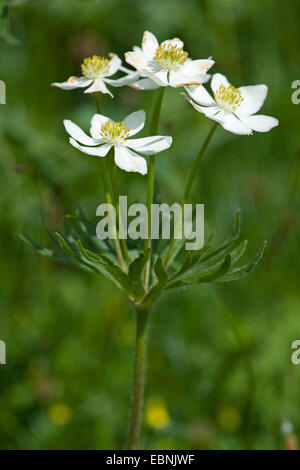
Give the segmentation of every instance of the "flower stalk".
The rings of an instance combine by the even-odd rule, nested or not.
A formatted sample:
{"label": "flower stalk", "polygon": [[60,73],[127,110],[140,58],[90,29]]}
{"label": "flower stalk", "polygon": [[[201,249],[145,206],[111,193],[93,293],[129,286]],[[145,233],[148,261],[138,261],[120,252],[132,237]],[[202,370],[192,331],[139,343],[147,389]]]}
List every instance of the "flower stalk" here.
{"label": "flower stalk", "polygon": [[[194,180],[196,174],[201,160],[215,132],[218,126],[216,121],[211,128],[207,136],[202,145],[198,154],[190,171],[183,199],[181,206],[182,211],[189,198],[192,187]],[[164,266],[167,267],[169,262],[171,258],[172,251],[173,251],[176,238],[175,239],[178,229],[178,225],[174,230],[174,234],[169,246],[166,257],[164,262]]]}
{"label": "flower stalk", "polygon": [[149,316],[149,310],[145,310],[137,307],[135,307],[136,317],[136,329],[135,352],[134,380],[133,385],[132,408],[130,427],[128,439],[128,450],[133,450],[137,449],[140,432],[141,421],[144,398],[145,375],[146,365],[147,336]]}
{"label": "flower stalk", "polygon": [[[145,242],[145,248],[151,248],[151,213],[153,200],[155,177],[155,155],[151,155],[149,163],[148,182],[147,200],[148,226],[148,236]],[[156,100],[154,107],[151,121],[150,126],[150,135],[154,135],[157,133],[159,124],[162,103],[164,95],[165,87],[161,87],[158,92]],[[151,263],[151,250],[150,253],[149,260],[147,263],[145,269],[145,288],[148,289],[150,271]]]}
{"label": "flower stalk", "polygon": [[[113,197],[113,202],[116,209],[116,213],[117,221],[119,229],[119,234],[124,232],[122,217],[122,215],[119,216],[119,194],[117,181],[116,170],[116,166],[113,159],[113,155],[111,155],[111,169],[110,173],[111,177],[111,181]],[[127,264],[129,264],[130,261],[127,248],[126,240],[123,238],[121,238],[121,244],[124,257]]]}
{"label": "flower stalk", "polygon": [[[109,186],[108,179],[107,162],[105,158],[102,158],[102,168],[103,182],[106,202],[109,204],[115,203],[112,198]],[[115,231],[116,235],[114,238],[114,243],[117,256],[119,262],[123,270],[127,270],[120,244],[119,239],[117,235],[117,229],[115,226]],[[95,93],[96,104],[98,115],[101,111],[101,97],[100,93]],[[115,181],[115,189],[117,187]],[[115,201],[117,196],[114,196]],[[126,246],[126,248],[127,257],[128,255]],[[111,176],[113,172],[111,169]],[[116,212],[118,213],[118,209]],[[113,175],[112,178],[113,180]]]}

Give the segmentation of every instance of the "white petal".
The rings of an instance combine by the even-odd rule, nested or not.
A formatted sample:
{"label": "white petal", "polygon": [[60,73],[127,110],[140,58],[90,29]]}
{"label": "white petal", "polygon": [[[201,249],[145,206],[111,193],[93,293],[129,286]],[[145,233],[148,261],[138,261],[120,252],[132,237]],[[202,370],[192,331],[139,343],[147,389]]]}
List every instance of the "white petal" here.
{"label": "white petal", "polygon": [[181,67],[180,72],[184,75],[193,75],[204,74],[213,66],[215,62],[213,60],[209,59],[202,59],[198,60],[194,60],[188,61]]}
{"label": "white petal", "polygon": [[153,58],[155,51],[158,47],[159,45],[157,40],[153,33],[146,31],[145,31],[143,36],[142,43],[142,48],[147,58]]}
{"label": "white petal", "polygon": [[169,85],[176,88],[181,87],[194,86],[198,86],[202,85],[206,80],[207,82],[207,75],[203,73],[204,74],[193,75],[195,76],[189,75],[183,75],[181,72],[177,71],[171,71],[169,77]]}
{"label": "white petal", "polygon": [[183,41],[178,38],[174,38],[172,39],[166,40],[162,42],[162,45],[166,45],[171,47],[173,46],[177,46],[179,48],[183,48],[184,46],[184,45]]}
{"label": "white petal", "polygon": [[79,145],[74,139],[70,138],[70,141],[69,139],[71,145],[79,150],[84,153],[90,155],[102,157],[106,156],[108,152],[112,146],[111,144],[104,144],[98,147],[87,147]]}
{"label": "white petal", "polygon": [[148,62],[145,56],[142,54],[138,52],[134,52],[130,51],[125,53],[125,58],[126,62],[138,70],[141,70],[147,66]]}
{"label": "white petal", "polygon": [[138,133],[139,131],[143,129],[145,123],[146,115],[145,111],[144,110],[141,110],[134,112],[127,116],[124,120],[125,125],[130,129],[130,131],[129,136],[134,135]]}
{"label": "white petal", "polygon": [[63,123],[66,130],[69,135],[74,139],[85,145],[89,145],[93,146],[98,145],[98,142],[95,142],[93,138],[89,137],[81,128],[70,120],[64,120]]}
{"label": "white petal", "polygon": [[270,131],[273,127],[275,127],[279,125],[279,121],[277,119],[270,116],[260,115],[254,115],[252,116],[248,116],[240,117],[244,123],[255,131],[260,132],[266,132]]}
{"label": "white petal", "polygon": [[229,83],[226,77],[223,75],[219,73],[217,73],[213,75],[211,82],[211,87],[213,92],[215,93],[218,88],[222,85],[224,85],[226,88],[229,84]]}
{"label": "white petal", "polygon": [[103,115],[99,114],[96,114],[92,117],[90,131],[91,136],[95,139],[100,139],[100,134],[101,126],[107,122],[110,121],[113,123],[114,123],[114,121],[107,117]]}
{"label": "white petal", "polygon": [[84,77],[70,77],[67,81],[63,82],[56,82],[51,84],[51,86],[58,87],[65,90],[72,90],[77,88],[81,88],[89,86],[92,82],[94,80]]}
{"label": "white petal", "polygon": [[221,122],[221,126],[222,125],[224,129],[236,134],[243,135],[248,135],[252,134],[252,128],[242,122],[233,114],[229,112],[223,114],[223,122]]}
{"label": "white petal", "polygon": [[141,78],[143,79],[136,80],[129,84],[129,86],[139,91],[140,90],[151,90],[156,89],[160,87],[160,85],[151,79],[149,78]]}
{"label": "white petal", "polygon": [[149,78],[156,82],[159,86],[167,86],[169,85],[168,76],[168,71],[163,70],[158,72],[156,72],[154,73],[148,70],[144,70],[144,75],[147,75],[148,77]]}
{"label": "white petal", "polygon": [[263,85],[247,86],[238,88],[242,94],[243,100],[237,110],[237,114],[250,115],[255,113],[259,111],[263,104],[267,95],[268,89],[267,85],[261,84]]}
{"label": "white petal", "polygon": [[123,146],[115,146],[115,155],[114,157],[116,165],[120,168],[128,172],[137,172],[143,175],[147,174],[147,163],[144,158],[139,156],[133,152],[129,149]]}
{"label": "white petal", "polygon": [[108,90],[105,84],[102,79],[95,79],[94,82],[84,93],[91,93],[100,92],[104,94],[108,94],[112,97],[113,97],[112,93]]}
{"label": "white petal", "polygon": [[111,59],[109,63],[109,74],[105,76],[110,76],[114,74],[119,70],[122,63],[121,59],[115,54],[111,53],[108,55],[112,58]]}
{"label": "white petal", "polygon": [[186,90],[189,96],[198,104],[206,106],[212,106],[216,105],[215,101],[210,95],[204,87],[205,86],[200,86],[196,87],[187,87]]}
{"label": "white petal", "polygon": [[223,121],[222,116],[223,114],[220,109],[217,105],[211,106],[201,106],[195,103],[189,96],[184,93],[182,93],[182,94],[198,112],[200,112],[207,116],[209,118],[215,121],[220,123]]}
{"label": "white petal", "polygon": [[133,73],[133,72],[132,70],[128,68],[123,66],[122,64],[120,67],[120,71],[127,73],[125,74]]}
{"label": "white petal", "polygon": [[132,83],[136,81],[139,77],[140,76],[139,72],[135,71],[135,72],[128,73],[127,75],[118,79],[108,79],[104,78],[103,81],[108,84],[115,87],[121,87],[127,85],[133,86],[132,85]]}
{"label": "white petal", "polygon": [[126,141],[124,145],[135,150],[139,153],[146,155],[153,155],[158,153],[167,149],[171,146],[172,142],[172,137],[168,136],[151,136],[147,137],[138,139],[130,139]]}

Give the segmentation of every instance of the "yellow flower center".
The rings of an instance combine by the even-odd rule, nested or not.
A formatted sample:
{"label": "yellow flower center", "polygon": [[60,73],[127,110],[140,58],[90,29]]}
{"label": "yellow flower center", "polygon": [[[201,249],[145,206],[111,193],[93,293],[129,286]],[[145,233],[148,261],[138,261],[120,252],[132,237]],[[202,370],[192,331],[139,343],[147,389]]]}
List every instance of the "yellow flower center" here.
{"label": "yellow flower center", "polygon": [[169,71],[174,70],[178,70],[182,66],[183,66],[187,59],[188,53],[183,51],[183,48],[179,47],[176,45],[165,44],[161,44],[156,50],[154,56],[154,60],[164,69]]}
{"label": "yellow flower center", "polygon": [[102,124],[100,132],[100,136],[103,141],[110,143],[120,145],[118,144],[123,144],[127,140],[129,136],[130,130],[123,121],[113,123],[109,121],[104,124]]}
{"label": "yellow flower center", "polygon": [[222,83],[219,87],[214,94],[214,97],[219,106],[226,111],[235,111],[239,107],[243,100],[241,92],[232,85],[230,83],[226,88]]}
{"label": "yellow flower center", "polygon": [[93,55],[94,56],[90,57],[84,59],[82,64],[81,65],[81,69],[84,76],[91,79],[99,78],[108,74],[110,70],[109,62],[111,62],[107,59],[99,56]]}

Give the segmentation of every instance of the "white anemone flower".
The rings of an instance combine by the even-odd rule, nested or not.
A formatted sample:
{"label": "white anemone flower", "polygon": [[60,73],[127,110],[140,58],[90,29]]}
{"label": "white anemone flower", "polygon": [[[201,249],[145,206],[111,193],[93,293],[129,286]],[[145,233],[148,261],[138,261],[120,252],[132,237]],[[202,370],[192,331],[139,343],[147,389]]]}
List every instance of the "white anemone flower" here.
{"label": "white anemone flower", "polygon": [[72,90],[78,88],[83,88],[88,87],[85,93],[91,93],[100,92],[104,94],[108,94],[113,97],[106,84],[116,87],[121,87],[130,83],[136,78],[136,73],[129,74],[119,79],[112,79],[108,78],[116,73],[117,71],[122,70],[122,61],[116,54],[110,53],[109,55],[110,59],[95,55],[85,58],[81,66],[83,76],[79,77],[71,76],[67,81],[59,83],[59,82],[52,83],[52,86],[58,87],[65,90]]}
{"label": "white anemone flower", "polygon": [[196,110],[204,114],[211,119],[219,123],[225,129],[235,134],[250,135],[253,131],[262,132],[269,132],[273,127],[278,126],[279,122],[276,118],[269,116],[255,114],[260,110],[267,96],[268,88],[265,84],[236,88],[230,84],[224,75],[218,73],[213,75],[211,82],[211,87],[214,95],[213,99],[203,86],[192,88],[185,88],[189,96],[184,94],[185,98],[189,101]]}
{"label": "white anemone flower", "polygon": [[161,87],[171,86],[176,88],[186,86],[198,86],[207,81],[209,77],[206,73],[213,65],[214,61],[210,59],[205,59],[193,60],[188,58],[188,53],[183,50],[184,43],[178,38],[167,40],[159,44],[156,38],[151,32],[145,31],[143,36],[142,47],[134,46],[133,51],[125,53],[125,60],[139,72],[141,77],[146,77],[136,84],[136,89],[152,89],[158,86]]}
{"label": "white anemone flower", "polygon": [[126,117],[124,121],[116,122],[100,114],[95,114],[91,121],[90,133],[91,137],[86,134],[82,129],[70,120],[64,120],[64,125],[66,130],[70,136],[70,144],[85,154],[105,157],[111,148],[114,147],[114,160],[116,165],[120,168],[128,172],[137,172],[143,175],[147,174],[147,162],[140,154],[148,156],[156,154],[169,148],[172,143],[172,137],[168,136],[153,136],[135,139],[127,139],[137,133],[144,128],[146,114],[144,110],[139,110]]}

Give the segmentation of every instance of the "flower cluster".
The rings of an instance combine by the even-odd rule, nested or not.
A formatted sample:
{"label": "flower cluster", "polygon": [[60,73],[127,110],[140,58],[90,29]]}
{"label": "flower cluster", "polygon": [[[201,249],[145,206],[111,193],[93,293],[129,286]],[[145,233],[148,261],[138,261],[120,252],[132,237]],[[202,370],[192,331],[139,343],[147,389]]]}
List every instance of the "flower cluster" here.
{"label": "flower cluster", "polygon": [[[191,244],[183,250],[187,233],[180,237],[180,223],[175,223],[173,233],[160,239],[166,243],[152,244],[153,215],[152,208],[155,194],[155,154],[170,149],[173,137],[157,135],[163,94],[167,87],[184,88],[183,95],[194,109],[214,121],[190,169],[181,205],[173,204],[179,206],[181,222],[183,209],[185,222],[185,209],[200,162],[218,125],[235,134],[251,135],[253,131],[266,132],[278,125],[278,120],[273,117],[257,114],[266,99],[268,88],[263,84],[235,88],[220,72],[211,76],[207,73],[215,63],[211,58],[192,60],[184,49],[184,43],[177,38],[164,41],[160,44],[152,33],[145,31],[141,47],[136,46],[125,54],[125,60],[134,70],[123,66],[120,57],[111,53],[108,58],[94,55],[84,59],[81,65],[82,76],[70,78],[65,82],[52,85],[67,90],[86,88],[85,93],[96,95],[97,113],[92,117],[89,135],[68,118],[63,121],[71,145],[85,154],[101,157],[105,208],[112,206],[114,217],[108,209],[105,223],[113,228],[102,238],[96,228],[97,244],[88,218],[80,208],[74,216],[68,215],[65,233],[56,232],[54,238],[60,247],[60,252],[43,247],[24,235],[23,240],[42,254],[71,264],[111,282],[126,295],[136,313],[136,351],[132,413],[128,441],[128,450],[137,448],[142,411],[148,319],[155,303],[162,294],[191,286],[206,283],[235,281],[245,276],[262,260],[265,243],[250,261],[242,265],[236,265],[244,254],[249,241],[240,239],[240,212],[236,213],[235,226],[233,234],[217,247],[213,246],[211,236],[203,245],[191,248]],[[147,206],[145,214],[137,217],[137,226],[145,225],[144,247],[134,241],[138,239],[133,236],[130,245],[123,236],[127,231],[127,219],[122,214],[115,166],[128,172],[148,173]],[[144,110],[134,111],[121,121],[115,121],[101,113],[101,93],[113,96],[109,87],[121,87],[126,85],[136,90],[158,90],[150,126],[150,137],[132,138],[144,128],[146,116]],[[212,96],[204,86],[211,78]],[[121,78],[110,78],[117,73],[124,73]],[[110,154],[110,168],[105,157]],[[197,215],[190,222],[190,226],[197,220]],[[149,155],[149,166],[146,159]]]}
{"label": "flower cluster", "polygon": [[[133,50],[125,53],[125,61],[136,70],[131,70],[123,66],[120,58],[115,54],[109,54],[110,59],[94,55],[84,60],[81,66],[82,77],[71,77],[65,82],[51,84],[66,90],[78,88],[86,88],[85,93],[101,93],[113,96],[107,85],[115,87],[129,86],[137,90],[151,90],[162,87],[184,88],[186,93],[182,93],[196,110],[219,124],[226,130],[236,134],[251,135],[253,131],[266,132],[278,125],[278,120],[272,117],[257,114],[266,99],[268,88],[264,84],[235,88],[224,75],[217,73],[211,77],[206,73],[215,64],[211,58],[192,60],[184,49],[184,43],[178,38],[166,40],[160,44],[151,32],[146,31],[143,36],[141,47],[134,46]],[[152,155],[169,148],[173,139],[168,136],[154,136],[137,139],[127,139],[144,128],[145,114],[143,110],[130,114],[121,122],[115,122],[111,119],[100,114],[95,114],[91,121],[90,136],[86,135],[77,125],[68,120],[64,121],[65,128],[70,136],[70,144],[86,154],[103,157],[107,155],[110,149],[114,147],[114,158],[117,166],[129,172],[147,173],[147,162],[141,155]],[[211,79],[212,97],[203,85]],[[108,78],[120,71],[125,75],[116,79]]]}

